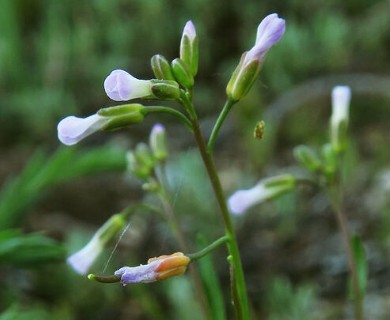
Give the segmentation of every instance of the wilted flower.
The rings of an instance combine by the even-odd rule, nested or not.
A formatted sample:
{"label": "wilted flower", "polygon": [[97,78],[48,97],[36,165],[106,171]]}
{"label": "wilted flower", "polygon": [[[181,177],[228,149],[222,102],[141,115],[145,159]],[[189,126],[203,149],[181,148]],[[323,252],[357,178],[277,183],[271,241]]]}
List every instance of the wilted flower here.
{"label": "wilted flower", "polygon": [[237,101],[243,98],[247,93],[256,79],[259,73],[267,52],[274,45],[281,39],[285,31],[285,20],[278,17],[277,13],[273,13],[264,18],[258,27],[255,45],[247,52],[242,55],[240,63],[236,68],[228,84],[226,89],[228,97],[234,101]]}
{"label": "wilted flower", "polygon": [[107,96],[113,100],[118,101],[127,101],[133,99],[140,98],[144,98],[152,96],[151,85],[152,85],[150,80],[140,80],[134,77],[125,71],[120,69],[116,69],[111,72],[109,76],[105,79],[104,84],[104,88]]}
{"label": "wilted flower", "polygon": [[58,137],[61,142],[66,145],[73,145],[75,144],[84,138],[101,129],[110,119],[110,118],[100,116],[97,114],[95,114],[85,118],[81,118],[73,116],[69,116],[60,121],[57,127]]}
{"label": "wilted flower", "polygon": [[102,252],[106,245],[112,240],[119,234],[120,230],[122,230],[126,223],[122,214],[115,214],[104,224],[100,227],[85,247],[68,257],[67,262],[76,272],[82,275],[86,273]]}
{"label": "wilted flower", "polygon": [[115,275],[121,276],[121,282],[124,286],[130,283],[147,283],[157,281],[161,281],[171,277],[183,274],[186,270],[187,267],[190,262],[190,258],[186,256],[180,252],[169,255],[165,255],[158,257],[149,259],[148,264],[135,267],[125,267],[121,268],[115,272]]}
{"label": "wilted flower", "polygon": [[285,192],[292,190],[295,185],[295,179],[293,176],[286,174],[262,180],[251,189],[237,191],[229,197],[228,202],[228,206],[231,213],[237,215],[243,214],[247,210],[254,205],[271,199]]}
{"label": "wilted flower", "polygon": [[351,96],[351,91],[350,87],[346,86],[335,86],[332,91],[332,104],[331,127],[331,137],[332,145],[336,152],[341,151],[345,146],[346,130],[348,125],[349,119],[349,108]]}

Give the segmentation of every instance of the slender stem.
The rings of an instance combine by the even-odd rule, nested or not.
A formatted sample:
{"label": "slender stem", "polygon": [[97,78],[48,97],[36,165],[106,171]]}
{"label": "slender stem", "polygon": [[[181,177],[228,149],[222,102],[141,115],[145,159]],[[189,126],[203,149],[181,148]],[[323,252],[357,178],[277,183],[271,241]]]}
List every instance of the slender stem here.
{"label": "slender stem", "polygon": [[202,250],[192,254],[187,254],[187,255],[191,260],[192,262],[197,260],[203,257],[208,254],[219,246],[228,241],[229,241],[228,235],[227,237],[226,235],[218,239],[212,243]]}
{"label": "slender stem", "polygon": [[212,154],[207,151],[206,145],[200,130],[198,119],[193,119],[194,135],[196,141],[207,172],[216,197],[217,202],[221,212],[225,227],[225,233],[229,240],[227,243],[228,250],[231,257],[231,284],[233,292],[234,307],[235,305],[237,319],[242,319],[246,320],[249,319],[249,308],[246,287],[238,245],[231,218],[226,202],[222,187],[219,178],[212,155]]}
{"label": "slender stem", "polygon": [[[353,250],[351,243],[351,237],[346,218],[342,208],[342,201],[343,197],[342,193],[343,187],[341,170],[339,169],[337,173],[338,178],[334,183],[333,188],[329,186],[329,196],[331,204],[338,226],[346,252],[348,265],[352,283],[353,297],[354,311],[356,320],[363,320],[363,299],[360,288],[357,270],[357,265]],[[338,162],[342,163],[341,155]]]}
{"label": "slender stem", "polygon": [[193,131],[192,124],[190,120],[182,113],[174,109],[169,107],[155,106],[149,106],[144,109],[143,108],[144,115],[146,115],[150,113],[165,113],[170,114],[176,117],[184,123],[191,132]]}
{"label": "slender stem", "polygon": [[232,106],[237,102],[230,99],[228,99],[225,103],[225,104],[222,111],[219,115],[213,128],[207,144],[207,149],[209,153],[212,152],[216,140],[221,127],[225,120],[232,107]]}

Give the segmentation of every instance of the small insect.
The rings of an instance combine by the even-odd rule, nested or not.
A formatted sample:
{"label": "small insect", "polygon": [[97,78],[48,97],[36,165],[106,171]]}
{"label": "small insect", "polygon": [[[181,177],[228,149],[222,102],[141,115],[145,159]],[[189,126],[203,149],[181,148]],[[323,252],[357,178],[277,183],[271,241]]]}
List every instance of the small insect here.
{"label": "small insect", "polygon": [[257,122],[255,128],[254,127],[254,132],[253,134],[255,139],[261,140],[263,138],[265,129],[265,122],[262,120]]}

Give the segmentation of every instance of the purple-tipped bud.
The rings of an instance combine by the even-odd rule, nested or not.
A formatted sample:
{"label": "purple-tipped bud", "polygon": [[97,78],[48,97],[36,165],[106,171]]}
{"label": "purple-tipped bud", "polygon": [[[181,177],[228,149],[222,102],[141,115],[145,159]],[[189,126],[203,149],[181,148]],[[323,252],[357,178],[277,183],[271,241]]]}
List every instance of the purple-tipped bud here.
{"label": "purple-tipped bud", "polygon": [[103,117],[95,114],[85,118],[80,118],[73,116],[69,116],[60,121],[57,127],[58,137],[61,142],[66,145],[73,145],[75,144],[84,138],[101,129],[109,120],[109,118]]}
{"label": "purple-tipped bud", "polygon": [[192,21],[190,19],[186,24],[183,31],[183,36],[188,36],[188,37],[190,41],[194,41],[194,40],[196,36],[196,30],[194,25]]}
{"label": "purple-tipped bud", "polygon": [[160,161],[165,161],[168,156],[168,149],[167,144],[166,133],[165,129],[163,125],[158,123],[154,125],[151,131],[149,142],[150,147],[153,153],[155,160]]}
{"label": "purple-tipped bud", "polygon": [[120,69],[112,71],[109,76],[105,79],[104,84],[104,88],[107,96],[113,100],[118,101],[127,101],[133,99],[140,98],[144,98],[152,96],[151,87],[151,82],[148,80],[140,80],[134,77],[125,71]]}

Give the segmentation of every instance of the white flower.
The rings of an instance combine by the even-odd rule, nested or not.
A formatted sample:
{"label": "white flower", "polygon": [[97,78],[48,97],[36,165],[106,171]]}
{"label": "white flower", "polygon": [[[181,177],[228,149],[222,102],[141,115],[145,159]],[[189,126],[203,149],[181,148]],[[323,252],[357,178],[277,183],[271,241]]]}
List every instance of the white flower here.
{"label": "white flower", "polygon": [[285,192],[292,190],[295,185],[295,179],[293,176],[286,174],[262,180],[252,188],[245,190],[238,190],[232,195],[228,198],[228,207],[231,213],[236,215],[240,215],[247,211],[248,209],[256,204],[269,200]]}
{"label": "white flower", "polygon": [[[331,96],[332,98],[332,104],[331,127],[331,136],[332,144],[336,151],[342,150],[345,146],[346,130],[349,120],[349,108],[351,96],[351,91],[350,87],[346,86],[337,86],[333,88]],[[341,126],[344,125],[344,127]]]}
{"label": "white flower", "polygon": [[118,101],[125,101],[138,98],[142,98],[152,96],[151,86],[151,82],[148,80],[140,80],[134,77],[125,71],[120,69],[112,71],[109,76],[105,79],[104,84],[104,88],[107,96],[113,100]]}
{"label": "white flower", "polygon": [[109,118],[103,117],[95,114],[85,118],[80,118],[73,116],[69,116],[60,121],[57,127],[58,137],[61,142],[66,145],[73,145],[75,144],[84,138],[101,129],[109,120]]}
{"label": "white flower", "polygon": [[103,250],[103,244],[99,237],[100,236],[94,236],[86,246],[77,252],[72,255],[68,257],[67,262],[75,271],[81,275],[83,275],[87,273],[91,266],[99,256]]}

